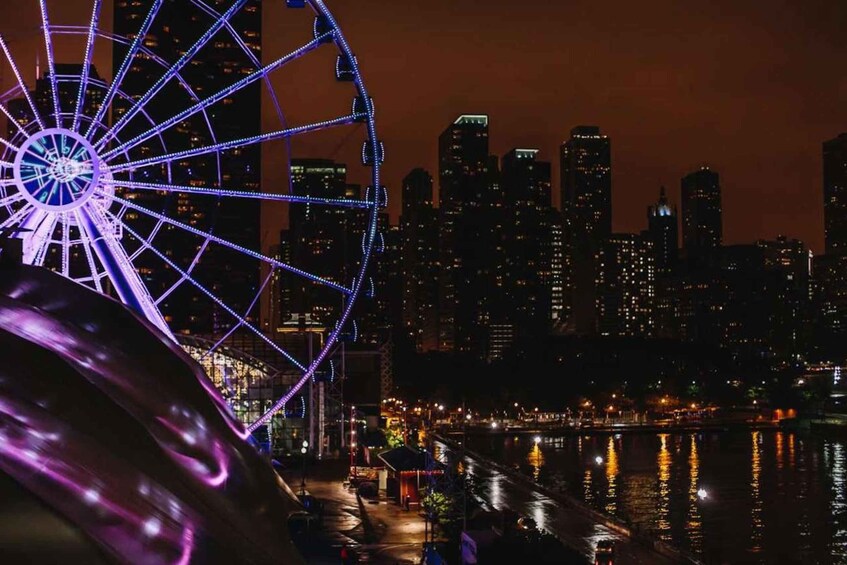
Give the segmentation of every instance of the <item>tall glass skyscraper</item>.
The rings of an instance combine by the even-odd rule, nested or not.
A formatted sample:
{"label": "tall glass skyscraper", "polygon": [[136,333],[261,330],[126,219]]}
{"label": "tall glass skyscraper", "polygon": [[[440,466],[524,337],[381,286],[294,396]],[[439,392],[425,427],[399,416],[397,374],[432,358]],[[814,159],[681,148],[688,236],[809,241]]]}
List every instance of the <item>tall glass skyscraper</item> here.
{"label": "tall glass skyscraper", "polygon": [[664,186],[662,186],[657,204],[648,207],[648,226],[647,235],[652,242],[656,259],[655,266],[658,275],[669,273],[677,260],[678,254],[678,220],[676,208],[669,205]]}
{"label": "tall glass skyscraper", "polygon": [[571,130],[570,137],[561,147],[560,159],[561,169],[561,177],[560,181],[562,210],[571,215],[575,221],[578,239],[602,240],[612,234],[611,165],[611,146],[609,137],[601,133],[600,128],[596,126],[578,126]]}
{"label": "tall glass skyscraper", "polygon": [[433,207],[433,178],[425,169],[415,168],[403,179],[402,192],[402,213],[400,217],[403,282],[403,325],[419,351],[437,350],[438,346],[438,226],[437,210]]}
{"label": "tall glass skyscraper", "polygon": [[443,131],[439,138],[439,250],[440,262],[439,285],[439,349],[472,352],[482,355],[487,331],[487,299],[493,278],[491,267],[497,263],[490,256],[497,251],[496,245],[486,245],[482,242],[490,240],[494,224],[493,209],[498,201],[499,185],[496,181],[496,164],[489,159],[489,121],[487,115],[469,114],[460,116]]}
{"label": "tall glass skyscraper", "polygon": [[823,143],[823,184],[825,235],[825,248],[827,254],[841,254],[847,252],[847,133],[843,133],[835,138]]}
{"label": "tall glass skyscraper", "polygon": [[722,211],[720,181],[719,174],[706,166],[704,166],[682,178],[681,186],[683,246],[689,255],[695,255],[722,246]]}

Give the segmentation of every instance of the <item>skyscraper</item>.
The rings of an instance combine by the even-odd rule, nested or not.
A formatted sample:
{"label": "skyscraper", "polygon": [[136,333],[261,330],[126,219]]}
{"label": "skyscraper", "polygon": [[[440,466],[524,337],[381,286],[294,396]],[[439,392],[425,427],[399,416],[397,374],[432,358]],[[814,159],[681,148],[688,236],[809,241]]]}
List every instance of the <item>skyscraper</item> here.
{"label": "skyscraper", "polygon": [[843,133],[835,138],[823,143],[823,183],[825,234],[825,246],[826,254],[838,254],[847,252],[847,133]]}
{"label": "skyscraper", "polygon": [[[56,122],[46,118],[53,115],[52,98],[52,86],[47,72],[37,79],[35,91],[31,93],[37,109],[41,117],[47,119],[47,123],[51,125]],[[82,112],[83,116],[93,116],[103,99],[105,85],[96,68],[92,65],[89,71],[89,85],[86,91],[84,108]],[[58,82],[58,91],[59,105],[63,113],[67,114],[76,111],[78,88],[78,83],[66,80]],[[34,118],[32,111],[24,97],[8,101],[9,112],[24,129]],[[55,70],[58,78],[70,76],[79,77],[82,73],[82,64],[56,63]],[[10,140],[20,131],[10,122],[7,129]]]}
{"label": "skyscraper", "polygon": [[498,242],[499,234],[497,211],[501,198],[495,160],[489,158],[488,119],[487,115],[462,115],[446,128],[439,138],[439,221],[440,225],[439,248],[440,263],[439,284],[439,349],[463,351],[483,357],[487,338],[492,289],[496,286],[494,270],[501,264],[498,256],[503,246]]}
{"label": "skyscraper", "polygon": [[[363,233],[363,229],[357,229],[356,223],[363,214],[361,210],[337,207],[315,206],[295,206],[289,210],[289,228],[282,234],[289,239],[281,242],[280,247],[293,264],[306,271],[341,284],[348,284],[353,275],[349,270],[354,267],[349,260],[354,246],[361,244],[356,235]],[[299,196],[320,196],[330,198],[360,198],[360,186],[347,184],[347,165],[324,159],[296,159],[291,162],[292,193]],[[302,277],[287,276],[283,274],[280,290],[286,299],[281,306],[282,322],[303,316],[315,322],[326,324],[335,320],[341,307],[341,302],[337,293],[322,285],[317,285]]]}
{"label": "skyscraper", "polygon": [[609,137],[602,134],[598,126],[578,126],[571,131],[569,139],[561,147],[560,159],[561,167],[561,208],[565,233],[565,263],[570,284],[565,288],[564,297],[565,310],[570,313],[570,319],[564,324],[580,333],[594,333],[597,329],[596,308],[596,259],[599,246],[612,233],[612,210],[611,145]]}
{"label": "skyscraper", "polygon": [[503,195],[503,208],[506,220],[503,224],[504,256],[506,268],[502,278],[502,287],[505,291],[502,304],[509,309],[501,323],[507,320],[514,326],[513,334],[518,345],[546,334],[549,330],[552,318],[551,309],[553,250],[551,186],[551,163],[538,160],[539,149],[514,149],[502,157],[501,180]]}
{"label": "skyscraper", "polygon": [[722,211],[719,173],[712,171],[708,166],[704,166],[682,178],[681,183],[683,247],[689,255],[694,256],[718,247],[722,244]]}
{"label": "skyscraper", "polygon": [[652,244],[648,239],[636,234],[612,234],[601,243],[597,251],[595,280],[596,288],[596,310],[597,330],[601,335],[617,337],[651,337],[654,332],[654,317],[655,271]]}
{"label": "skyscraper", "polygon": [[612,228],[612,208],[611,147],[609,137],[602,134],[598,126],[578,126],[571,130],[569,139],[561,147],[560,161],[561,165],[561,204],[563,211],[569,211],[576,221],[577,237],[599,241],[611,234]]}
{"label": "skyscraper", "polygon": [[[261,1],[249,0],[230,21],[239,41],[223,28],[179,73],[193,92],[173,79],[144,106],[144,111],[127,118],[120,137],[125,140],[150,128],[145,112],[160,122],[191,106],[195,101],[231,84],[255,70],[261,58]],[[131,149],[127,159],[177,151],[261,133],[261,84],[257,82],[214,105],[209,111],[184,120]],[[163,226],[155,236],[156,247],[186,270],[202,259],[202,284],[229,307],[253,320],[259,313],[246,311],[258,291],[259,265],[248,257],[213,244],[198,257],[198,241],[174,226]],[[164,209],[171,218],[249,249],[259,249],[260,203],[246,199],[228,199],[224,202],[199,195],[152,193],[134,196],[137,204],[158,212]],[[260,190],[260,147],[254,146],[185,160],[172,169],[150,167],[138,173],[148,183],[169,176],[172,183],[195,186],[218,186],[250,191]],[[166,1],[159,11],[143,43],[165,61],[178,61],[195,39],[200,37],[214,21],[206,9]],[[182,284],[159,304],[174,332],[214,334],[230,329],[235,319],[188,284]],[[138,52],[131,63],[122,84],[122,95],[114,98],[112,124],[128,116],[135,103],[166,71],[148,54]],[[114,32],[123,37],[133,37],[152,6],[153,0],[116,0],[114,8]],[[154,297],[165,293],[179,278],[152,255],[141,255],[137,264]],[[116,42],[113,52],[113,74],[117,74],[129,47]],[[130,213],[125,219],[143,234],[151,232],[142,214]],[[250,56],[241,48],[242,40]]]}
{"label": "skyscraper", "polygon": [[435,350],[438,346],[438,225],[437,212],[433,205],[433,177],[426,171],[419,168],[413,170],[403,179],[402,192],[402,214],[400,219],[403,281],[403,325],[419,351]]}
{"label": "skyscraper", "polygon": [[764,270],[771,274],[765,291],[771,293],[772,299],[768,314],[769,318],[770,345],[774,354],[786,358],[794,357],[805,352],[809,340],[811,320],[810,303],[813,254],[802,241],[779,236],[774,240],[759,240],[755,244],[763,250]]}
{"label": "skyscraper", "polygon": [[815,325],[815,338],[814,343],[818,353],[823,359],[843,358],[847,336],[847,254],[833,254],[815,256],[813,263],[814,306],[816,314]]}
{"label": "skyscraper", "polygon": [[482,202],[487,191],[486,180],[488,168],[489,148],[488,115],[461,115],[439,136],[439,203],[442,208],[457,204],[466,204],[475,205]]}
{"label": "skyscraper", "polygon": [[660,188],[659,201],[654,205],[648,207],[648,229],[646,235],[652,241],[654,250],[657,275],[662,275],[668,273],[676,263],[678,255],[678,221],[676,209],[669,206],[664,186]]}

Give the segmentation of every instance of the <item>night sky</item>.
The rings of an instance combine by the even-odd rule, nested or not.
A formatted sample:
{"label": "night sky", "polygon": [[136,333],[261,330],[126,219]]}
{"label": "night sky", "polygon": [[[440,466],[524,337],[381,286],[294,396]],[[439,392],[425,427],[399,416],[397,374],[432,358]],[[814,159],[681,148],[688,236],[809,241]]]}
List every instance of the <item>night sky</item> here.
{"label": "night sky", "polygon": [[[541,148],[543,157],[554,162],[554,200],[558,200],[557,148],[575,124],[596,124],[612,137],[613,155],[614,226],[617,231],[637,231],[646,226],[645,207],[657,197],[659,184],[668,185],[672,201],[678,202],[680,176],[705,162],[722,174],[725,242],[740,243],[783,234],[807,241],[815,251],[822,251],[821,142],[847,129],[847,43],[842,34],[847,25],[847,4],[838,1],[738,0],[691,2],[670,1],[506,0],[327,0],[356,52],[378,110],[379,129],[388,149],[384,180],[397,195],[401,178],[414,166],[424,166],[437,176],[437,135],[460,113],[490,114],[492,151],[500,155],[516,146]],[[4,3],[0,31],[14,40],[25,61],[28,44],[37,42],[38,13],[36,0]],[[48,3],[55,22],[87,22],[91,0],[57,0]],[[273,42],[266,20],[265,52],[275,52]],[[105,75],[110,66],[101,52],[98,66]],[[266,16],[285,17],[285,10],[266,10]],[[108,6],[103,19],[110,24],[112,12]],[[11,87],[9,71],[4,69],[5,85]],[[395,196],[392,208],[395,213],[400,204]]]}

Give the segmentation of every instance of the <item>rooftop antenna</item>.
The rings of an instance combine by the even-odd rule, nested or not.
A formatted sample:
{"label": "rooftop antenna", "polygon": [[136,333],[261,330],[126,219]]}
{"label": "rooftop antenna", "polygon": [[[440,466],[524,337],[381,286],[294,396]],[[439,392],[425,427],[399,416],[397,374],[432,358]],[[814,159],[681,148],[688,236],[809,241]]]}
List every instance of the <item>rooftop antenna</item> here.
{"label": "rooftop antenna", "polygon": [[36,82],[39,80],[40,76],[40,49],[36,49],[36,74],[35,78]]}

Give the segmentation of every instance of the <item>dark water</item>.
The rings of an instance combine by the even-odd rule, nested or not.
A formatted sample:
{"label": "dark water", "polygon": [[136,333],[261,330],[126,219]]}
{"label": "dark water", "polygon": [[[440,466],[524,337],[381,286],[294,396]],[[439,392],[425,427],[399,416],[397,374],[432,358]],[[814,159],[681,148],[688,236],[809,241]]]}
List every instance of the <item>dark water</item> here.
{"label": "dark water", "polygon": [[[533,437],[469,437],[467,446],[504,463],[515,466],[546,485],[561,488],[599,510],[614,514],[697,556],[706,563],[847,563],[847,446],[845,442],[799,433],[764,431],[667,434],[629,434],[544,438],[536,445]],[[701,488],[708,494],[704,500],[697,494]]]}

